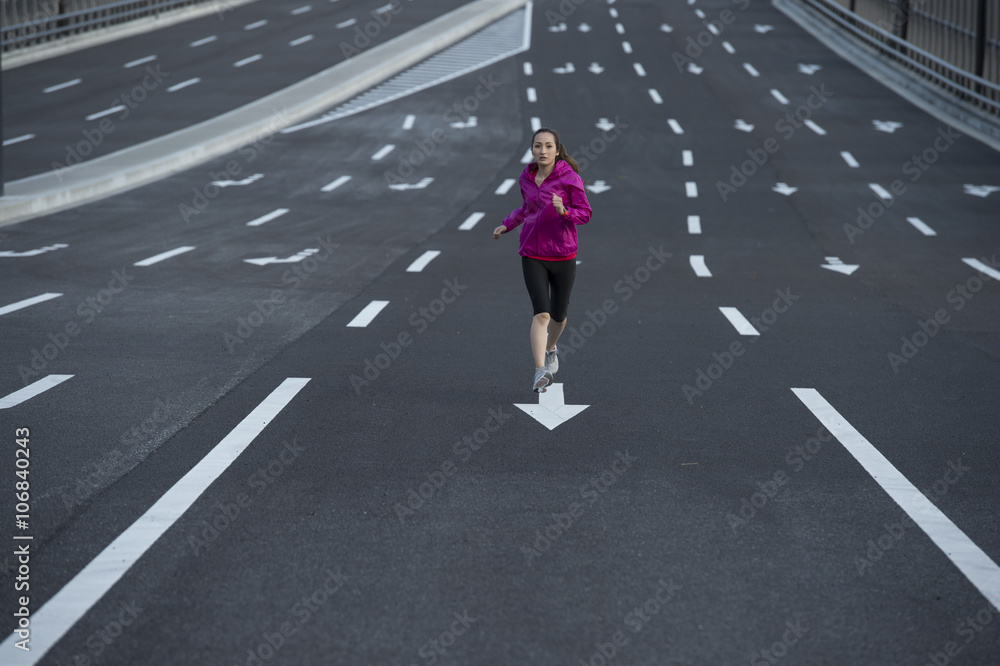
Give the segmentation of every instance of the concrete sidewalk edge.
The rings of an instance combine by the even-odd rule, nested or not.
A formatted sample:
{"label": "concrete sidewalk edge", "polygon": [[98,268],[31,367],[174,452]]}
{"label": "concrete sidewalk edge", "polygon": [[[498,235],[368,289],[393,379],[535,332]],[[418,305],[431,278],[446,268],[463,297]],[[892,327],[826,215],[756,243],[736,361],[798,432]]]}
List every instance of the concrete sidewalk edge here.
{"label": "concrete sidewalk edge", "polygon": [[475,0],[466,5],[379,46],[264,98],[207,121],[82,164],[7,183],[4,197],[0,198],[0,227],[80,205],[129,190],[176,173],[265,138],[347,100],[454,44],[502,17],[526,5],[529,0]]}

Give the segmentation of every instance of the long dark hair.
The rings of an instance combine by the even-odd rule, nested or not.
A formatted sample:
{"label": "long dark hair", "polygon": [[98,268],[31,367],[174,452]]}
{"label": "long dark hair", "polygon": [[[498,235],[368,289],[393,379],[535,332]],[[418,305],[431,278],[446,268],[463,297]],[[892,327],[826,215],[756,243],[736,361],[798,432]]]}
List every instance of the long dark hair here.
{"label": "long dark hair", "polygon": [[532,136],[531,145],[533,146],[537,135],[541,133],[550,133],[554,137],[557,149],[557,160],[563,160],[567,162],[575,172],[579,174],[579,165],[567,152],[565,147],[561,141],[557,132],[552,129],[543,127],[535,131]]}

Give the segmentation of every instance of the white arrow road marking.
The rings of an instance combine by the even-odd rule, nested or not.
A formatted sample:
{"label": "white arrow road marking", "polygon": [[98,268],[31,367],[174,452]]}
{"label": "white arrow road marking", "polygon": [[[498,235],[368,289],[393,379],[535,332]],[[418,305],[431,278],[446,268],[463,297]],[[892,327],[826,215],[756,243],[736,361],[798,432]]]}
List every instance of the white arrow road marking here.
{"label": "white arrow road marking", "polygon": [[750,133],[754,129],[754,125],[748,123],[742,119],[737,119],[735,122],[734,128],[738,130]]}
{"label": "white arrow road marking", "polygon": [[343,175],[321,188],[321,192],[329,192],[334,190],[351,180],[351,176],[347,175]]}
{"label": "white arrow road marking", "polygon": [[424,253],[407,267],[406,272],[420,272],[435,258],[441,254],[441,251],[435,250],[429,250]]}
{"label": "white arrow road marking", "polygon": [[416,189],[424,189],[430,185],[434,181],[434,177],[425,177],[417,183],[413,184],[404,183],[391,185],[388,187],[393,190],[400,191]]}
{"label": "white arrow road marking", "polygon": [[719,307],[720,311],[741,335],[754,336],[759,336],[760,334],[754,327],[738,309],[734,307]]}
{"label": "white arrow road marking", "polygon": [[213,181],[212,184],[218,187],[237,186],[246,186],[263,178],[265,174],[259,173],[255,173],[248,177],[238,181],[234,180],[227,180]]}
{"label": "white arrow road marking", "polygon": [[285,258],[270,257],[249,259],[245,259],[244,262],[262,266],[279,263],[297,263],[312,255],[319,252],[319,248],[308,248],[289,257]]}
{"label": "white arrow road marking", "polygon": [[609,119],[601,117],[595,125],[598,129],[605,131],[609,131],[615,128],[616,124],[609,121]]}
{"label": "white arrow road marking", "polygon": [[893,200],[893,195],[880,185],[876,183],[870,183],[868,186],[876,195],[884,201],[889,202]]}
{"label": "white arrow road marking", "polygon": [[689,234],[702,234],[701,226],[700,215],[688,215],[687,219],[688,231]]}
{"label": "white arrow road marking", "polygon": [[456,122],[450,123],[450,127],[457,129],[462,129],[473,128],[478,126],[478,116],[469,116],[465,122],[460,121]]}
{"label": "white arrow road marking", "polygon": [[696,75],[700,75],[705,69],[697,65],[693,62],[688,62],[687,67],[687,71]]}
{"label": "white arrow road marking", "polygon": [[62,296],[64,294],[58,293],[45,293],[38,296],[16,302],[2,307],[0,307],[0,315],[4,315],[24,308]]}
{"label": "white arrow road marking", "polygon": [[554,68],[553,72],[557,74],[567,74],[575,72],[575,67],[572,62],[568,62],[563,66]]}
{"label": "white arrow road marking", "polygon": [[821,423],[861,465],[881,487],[931,539],[934,543],[984,596],[996,608],[1000,602],[1000,567],[919,490],[911,483],[814,388],[791,388],[793,392]]}
{"label": "white arrow road marking", "polygon": [[674,132],[675,134],[679,135],[684,134],[684,130],[678,122],[677,120],[671,118],[667,120],[668,124]]}
{"label": "white arrow road marking", "polygon": [[611,189],[611,186],[606,184],[604,180],[596,180],[593,185],[587,185],[585,188],[596,194],[599,194],[607,191]]}
{"label": "white arrow road marking", "polygon": [[545,393],[539,393],[539,401],[538,405],[530,404],[514,404],[519,408],[550,430],[554,429],[585,410],[590,405],[566,405],[564,395],[563,384],[557,383],[548,387]]}
{"label": "white arrow road marking", "polygon": [[907,221],[926,236],[933,236],[937,235],[935,230],[930,227],[919,218],[915,217],[906,217]]}
{"label": "white arrow road marking", "polygon": [[818,65],[810,64],[806,64],[798,63],[798,72],[808,75],[813,75],[817,71],[819,71],[822,67]]}
{"label": "white arrow road marking", "polygon": [[229,467],[264,429],[288,404],[308,382],[309,378],[287,378],[273,391],[224,438],[140,517],[106,547],[61,589],[31,615],[31,627],[37,631],[31,637],[31,652],[16,649],[14,645],[19,639],[15,632],[0,645],[0,653],[8,657],[4,662],[10,666],[37,663],[126,573]]}
{"label": "white arrow road marking", "polygon": [[389,303],[389,301],[379,300],[373,300],[347,324],[347,327],[367,327],[374,319]]}
{"label": "white arrow road marking", "polygon": [[37,136],[34,134],[26,134],[22,135],[8,139],[3,140],[2,145],[4,147],[32,139]]}
{"label": "white arrow road marking", "polygon": [[735,54],[735,48],[727,41],[723,41],[722,44],[723,48],[730,54]]}
{"label": "white arrow road marking", "polygon": [[578,30],[585,33],[590,31],[591,27],[586,23],[582,23],[578,26]]}
{"label": "white arrow road marking", "polygon": [[563,32],[567,30],[567,23],[560,22],[559,24],[548,27],[548,31],[553,32]]}
{"label": "white arrow road marking", "polygon": [[972,258],[963,258],[962,261],[971,267],[996,280],[1000,281],[1000,272],[979,260]]}
{"label": "white arrow road marking", "polygon": [[284,208],[280,208],[246,223],[246,226],[257,227],[288,213],[290,209]]}
{"label": "white arrow road marking", "polygon": [[516,182],[515,179],[508,178],[503,181],[498,187],[495,191],[495,195],[506,195]]}
{"label": "white arrow road marking", "polygon": [[987,185],[978,185],[966,184],[963,186],[966,194],[984,198],[987,197],[994,192],[1000,191],[1000,187]]}
{"label": "white arrow road marking", "polygon": [[854,168],[859,168],[860,165],[850,152],[842,150],[840,154],[849,167]]}
{"label": "white arrow road marking", "polygon": [[589,71],[595,74],[601,74],[605,69],[596,62],[592,62],[588,68],[588,72]]}
{"label": "white arrow road marking", "polygon": [[708,269],[703,255],[690,255],[690,264],[697,277],[712,277],[712,273]]}
{"label": "white arrow road marking", "polygon": [[847,275],[850,275],[858,269],[860,265],[849,265],[845,264],[837,257],[824,257],[828,263],[820,266],[824,268]]}
{"label": "white arrow road marking", "polygon": [[48,246],[23,252],[9,251],[0,251],[0,257],[30,257],[40,255],[47,252],[70,247],[66,244],[59,243]]}
{"label": "white arrow road marking", "polygon": [[874,127],[877,131],[889,133],[894,133],[898,129],[903,127],[903,124],[895,121],[888,121],[872,120]]}
{"label": "white arrow road marking", "polygon": [[775,89],[771,89],[770,92],[773,97],[782,105],[788,105],[789,101],[779,90]]}
{"label": "white arrow road marking", "polygon": [[746,71],[753,77],[759,77],[760,75],[759,71],[750,63],[744,63],[743,66]]}
{"label": "white arrow road marking", "polygon": [[[7,409],[18,405],[48,390],[73,377],[75,375],[69,375],[51,374],[0,399],[0,409]],[[15,653],[12,646],[6,645],[12,639],[8,638],[4,643],[8,655]],[[32,619],[34,623],[37,616],[33,614]],[[31,648],[37,649],[34,643]]]}
{"label": "white arrow road marking", "polygon": [[665,24],[661,24],[660,29],[662,32],[669,33],[673,31],[673,27],[669,25],[664,23]]}
{"label": "white arrow road marking", "polygon": [[754,27],[755,32],[761,34],[765,34],[775,29],[772,25],[763,24],[756,24]]}
{"label": "white arrow road marking", "polygon": [[134,263],[133,265],[139,267],[147,267],[173,257],[190,251],[196,249],[195,246],[183,246],[159,254]]}
{"label": "white arrow road marking", "polygon": [[692,181],[686,181],[685,186],[686,196],[689,198],[698,198],[698,189],[696,183]]}
{"label": "white arrow road marking", "polygon": [[474,212],[459,226],[459,230],[472,230],[476,225],[479,221],[485,217],[485,213],[481,212]]}
{"label": "white arrow road marking", "polygon": [[799,189],[796,187],[792,187],[787,184],[783,182],[779,182],[771,189],[774,191],[784,195],[789,196]]}

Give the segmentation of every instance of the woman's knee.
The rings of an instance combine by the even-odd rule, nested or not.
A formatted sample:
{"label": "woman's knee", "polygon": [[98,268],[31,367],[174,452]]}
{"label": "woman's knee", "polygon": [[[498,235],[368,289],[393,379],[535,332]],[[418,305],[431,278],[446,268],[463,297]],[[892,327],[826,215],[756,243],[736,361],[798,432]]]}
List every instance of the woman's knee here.
{"label": "woman's knee", "polygon": [[546,325],[550,322],[551,316],[548,312],[534,314],[533,321]]}

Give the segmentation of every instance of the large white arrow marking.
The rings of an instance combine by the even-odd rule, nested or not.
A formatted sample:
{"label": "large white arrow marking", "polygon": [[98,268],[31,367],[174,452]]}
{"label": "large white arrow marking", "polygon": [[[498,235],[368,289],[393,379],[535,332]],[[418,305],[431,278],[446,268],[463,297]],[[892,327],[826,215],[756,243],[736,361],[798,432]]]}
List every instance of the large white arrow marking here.
{"label": "large white arrow marking", "polygon": [[461,121],[450,123],[450,127],[457,129],[473,128],[478,126],[478,120],[477,116],[469,116],[466,122],[461,122]]}
{"label": "large white arrow marking", "polygon": [[519,408],[550,430],[555,428],[585,410],[590,405],[565,405],[565,401],[562,383],[557,383],[550,385],[545,393],[539,393],[539,401],[538,405],[528,404],[514,404]]}
{"label": "large white arrow marking", "polygon": [[553,69],[553,72],[559,74],[566,74],[575,72],[575,68],[572,62],[567,62],[564,67],[558,67]]}
{"label": "large white arrow marking", "polygon": [[847,275],[850,275],[858,269],[860,265],[848,265],[843,263],[842,260],[837,257],[825,257],[828,263],[820,266],[824,268]]}
{"label": "large white arrow marking", "polygon": [[585,33],[590,31],[591,27],[586,23],[582,23],[578,26],[578,30]]}
{"label": "large white arrow marking", "polygon": [[65,244],[58,243],[52,245],[32,250],[22,252],[10,251],[4,251],[0,252],[0,257],[27,257],[36,256],[46,252],[69,247]]}
{"label": "large white arrow marking", "polygon": [[797,191],[798,188],[790,186],[783,182],[778,182],[772,189],[772,190],[781,194],[788,196]]}
{"label": "large white arrow marking", "polygon": [[903,127],[903,124],[895,121],[887,121],[873,120],[873,125],[876,130],[888,133],[894,133],[898,129]]}
{"label": "large white arrow marking", "polygon": [[605,131],[610,131],[616,127],[615,123],[610,122],[607,118],[601,117],[596,125],[596,127]]}
{"label": "large white arrow marking", "polygon": [[805,64],[799,63],[798,68],[799,72],[808,75],[813,75],[817,71],[821,69],[821,66],[813,64]]}
{"label": "large white arrow marking", "polygon": [[748,123],[742,119],[737,119],[734,124],[735,129],[739,130],[750,133],[754,129],[754,125]]}
{"label": "large white arrow marking", "polygon": [[607,185],[604,180],[596,180],[593,185],[587,185],[586,188],[592,192],[599,194],[611,189],[611,186]]}
{"label": "large white arrow marking", "polygon": [[262,258],[246,259],[245,262],[254,264],[260,266],[276,263],[298,263],[311,255],[319,252],[319,248],[309,248],[287,258],[268,257]]}
{"label": "large white arrow marking", "polygon": [[964,184],[964,192],[967,194],[984,198],[995,192],[1000,191],[1000,187],[987,185],[980,185]]}
{"label": "large white arrow marking", "polygon": [[423,189],[433,182],[434,178],[432,177],[426,177],[415,184],[411,184],[405,183],[390,185],[390,189],[400,191],[414,189]]}
{"label": "large white arrow marking", "polygon": [[591,72],[595,74],[601,74],[605,69],[596,62],[592,62],[588,69]]}

